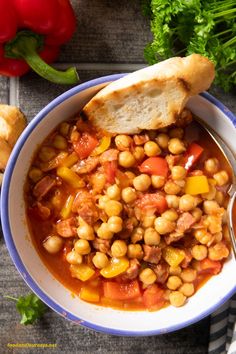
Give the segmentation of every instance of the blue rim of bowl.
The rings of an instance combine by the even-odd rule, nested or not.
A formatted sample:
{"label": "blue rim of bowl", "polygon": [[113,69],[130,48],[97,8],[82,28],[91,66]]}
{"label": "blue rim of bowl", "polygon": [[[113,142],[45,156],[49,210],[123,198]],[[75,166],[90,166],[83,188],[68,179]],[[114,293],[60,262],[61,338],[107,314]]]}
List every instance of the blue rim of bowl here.
{"label": "blue rim of bowl", "polygon": [[[56,98],[37,114],[35,118],[31,121],[17,142],[10,157],[4,176],[1,194],[1,213],[2,227],[5,241],[10,255],[17,269],[27,284],[38,297],[52,309],[63,317],[77,324],[80,324],[85,327],[100,332],[113,335],[126,336],[147,336],[158,335],[175,331],[195,323],[199,321],[213,312],[231,297],[236,291],[236,286],[228,293],[215,305],[209,308],[190,320],[181,323],[176,325],[156,330],[142,331],[129,331],[109,328],[97,325],[77,317],[64,309],[43,292],[30,275],[26,269],[19,255],[15,246],[11,232],[8,210],[9,190],[12,174],[18,157],[25,142],[31,133],[44,117],[58,105],[62,103],[65,100],[78,93],[95,86],[116,80],[126,75],[125,73],[106,76],[86,82],[67,91]],[[231,111],[209,93],[203,92],[201,96],[209,101],[225,114],[234,125],[236,128],[236,117]]]}

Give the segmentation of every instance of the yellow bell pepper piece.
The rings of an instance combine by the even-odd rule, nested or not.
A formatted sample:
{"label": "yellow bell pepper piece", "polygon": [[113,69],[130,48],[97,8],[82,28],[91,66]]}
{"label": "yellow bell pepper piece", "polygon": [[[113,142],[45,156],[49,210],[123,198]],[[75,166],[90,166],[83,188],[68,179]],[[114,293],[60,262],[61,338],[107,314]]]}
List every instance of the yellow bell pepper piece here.
{"label": "yellow bell pepper piece", "polygon": [[85,301],[92,302],[99,302],[100,298],[99,290],[98,288],[94,288],[89,286],[83,286],[80,291],[79,298]]}
{"label": "yellow bell pepper piece", "polygon": [[173,267],[177,267],[184,259],[185,257],[185,253],[183,250],[169,246],[163,249],[163,257],[168,264]]}
{"label": "yellow bell pepper piece", "polygon": [[104,268],[100,271],[101,275],[106,278],[112,278],[119,275],[127,270],[129,266],[129,262],[127,258],[125,257],[121,257],[119,258],[111,258],[110,263],[109,265]]}
{"label": "yellow bell pepper piece", "polygon": [[70,265],[71,276],[78,279],[82,281],[86,281],[90,279],[95,273],[95,271],[89,266],[85,264],[80,264],[78,265]]}
{"label": "yellow bell pepper piece", "polygon": [[110,145],[111,141],[111,137],[107,136],[104,136],[101,140],[99,145],[92,151],[91,156],[95,156],[99,155],[108,149]]}
{"label": "yellow bell pepper piece", "polygon": [[66,167],[72,167],[79,159],[78,155],[74,152],[73,152],[65,158],[62,163],[63,166]]}
{"label": "yellow bell pepper piece", "polygon": [[70,185],[74,188],[81,188],[85,186],[85,183],[75,172],[71,170],[67,167],[61,167],[57,168],[57,175],[60,177]]}
{"label": "yellow bell pepper piece", "polygon": [[72,206],[74,200],[74,196],[73,195],[69,195],[69,196],[66,201],[60,213],[60,214],[64,220],[65,219],[68,218],[70,214]]}
{"label": "yellow bell pepper piece", "polygon": [[199,176],[186,177],[185,192],[186,194],[195,195],[199,194],[208,193],[209,191],[209,185],[207,177],[203,175]]}

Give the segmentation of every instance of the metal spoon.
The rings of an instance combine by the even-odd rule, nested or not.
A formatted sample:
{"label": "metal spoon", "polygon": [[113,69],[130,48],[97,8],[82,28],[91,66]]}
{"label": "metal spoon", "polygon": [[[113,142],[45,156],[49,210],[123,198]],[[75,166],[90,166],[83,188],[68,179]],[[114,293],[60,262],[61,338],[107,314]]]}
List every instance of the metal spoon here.
{"label": "metal spoon", "polygon": [[236,241],[233,223],[233,208],[236,196],[236,158],[233,153],[227,145],[217,133],[204,121],[198,117],[194,117],[198,121],[200,125],[204,127],[204,128],[214,141],[224,156],[232,172],[232,183],[228,189],[227,192],[229,194],[230,198],[227,209],[227,220],[232,246],[235,260],[236,258]]}

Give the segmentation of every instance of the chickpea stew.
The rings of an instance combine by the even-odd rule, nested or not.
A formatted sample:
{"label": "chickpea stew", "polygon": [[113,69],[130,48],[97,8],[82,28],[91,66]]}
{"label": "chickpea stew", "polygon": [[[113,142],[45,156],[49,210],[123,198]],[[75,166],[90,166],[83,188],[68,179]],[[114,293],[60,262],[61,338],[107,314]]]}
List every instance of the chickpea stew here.
{"label": "chickpea stew", "polygon": [[210,137],[189,140],[192,115],[186,108],[182,117],[176,126],[154,131],[144,131],[138,135],[125,135],[107,136],[93,127],[79,116],[60,124],[48,137],[39,148],[32,162],[25,187],[25,195],[27,218],[33,241],[42,259],[49,269],[66,287],[70,289],[84,301],[121,309],[157,310],[169,304],[178,307],[183,305],[210,276],[218,274],[230,252],[230,244],[225,217],[228,199],[226,192],[230,177],[215,148],[211,149]]}

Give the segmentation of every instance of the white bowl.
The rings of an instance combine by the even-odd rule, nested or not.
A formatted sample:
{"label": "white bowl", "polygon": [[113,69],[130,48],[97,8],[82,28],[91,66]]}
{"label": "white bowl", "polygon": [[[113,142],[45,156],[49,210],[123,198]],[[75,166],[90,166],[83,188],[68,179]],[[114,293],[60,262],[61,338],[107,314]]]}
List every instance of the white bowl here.
{"label": "white bowl", "polygon": [[[120,74],[100,78],[88,82],[71,89],[60,96],[47,105],[29,124],[18,141],[14,149],[5,172],[1,198],[1,215],[3,231],[7,247],[14,263],[22,277],[33,291],[50,307],[65,318],[95,330],[118,335],[139,336],[160,334],[176,330],[198,321],[215,310],[233,295],[236,290],[236,284],[234,277],[236,265],[234,259],[230,257],[225,264],[221,273],[211,278],[194,296],[189,299],[187,304],[180,308],[170,306],[157,312],[137,311],[124,311],[101,307],[81,301],[78,297],[72,297],[71,292],[52,276],[44,264],[32,244],[25,217],[25,209],[23,195],[23,188],[34,151],[37,147],[58,124],[77,113],[96,92],[108,83],[117,79],[125,74]],[[196,96],[189,101],[188,106],[198,116],[206,121],[225,139],[236,154],[236,118],[227,108],[208,93],[203,93],[202,95]]]}

